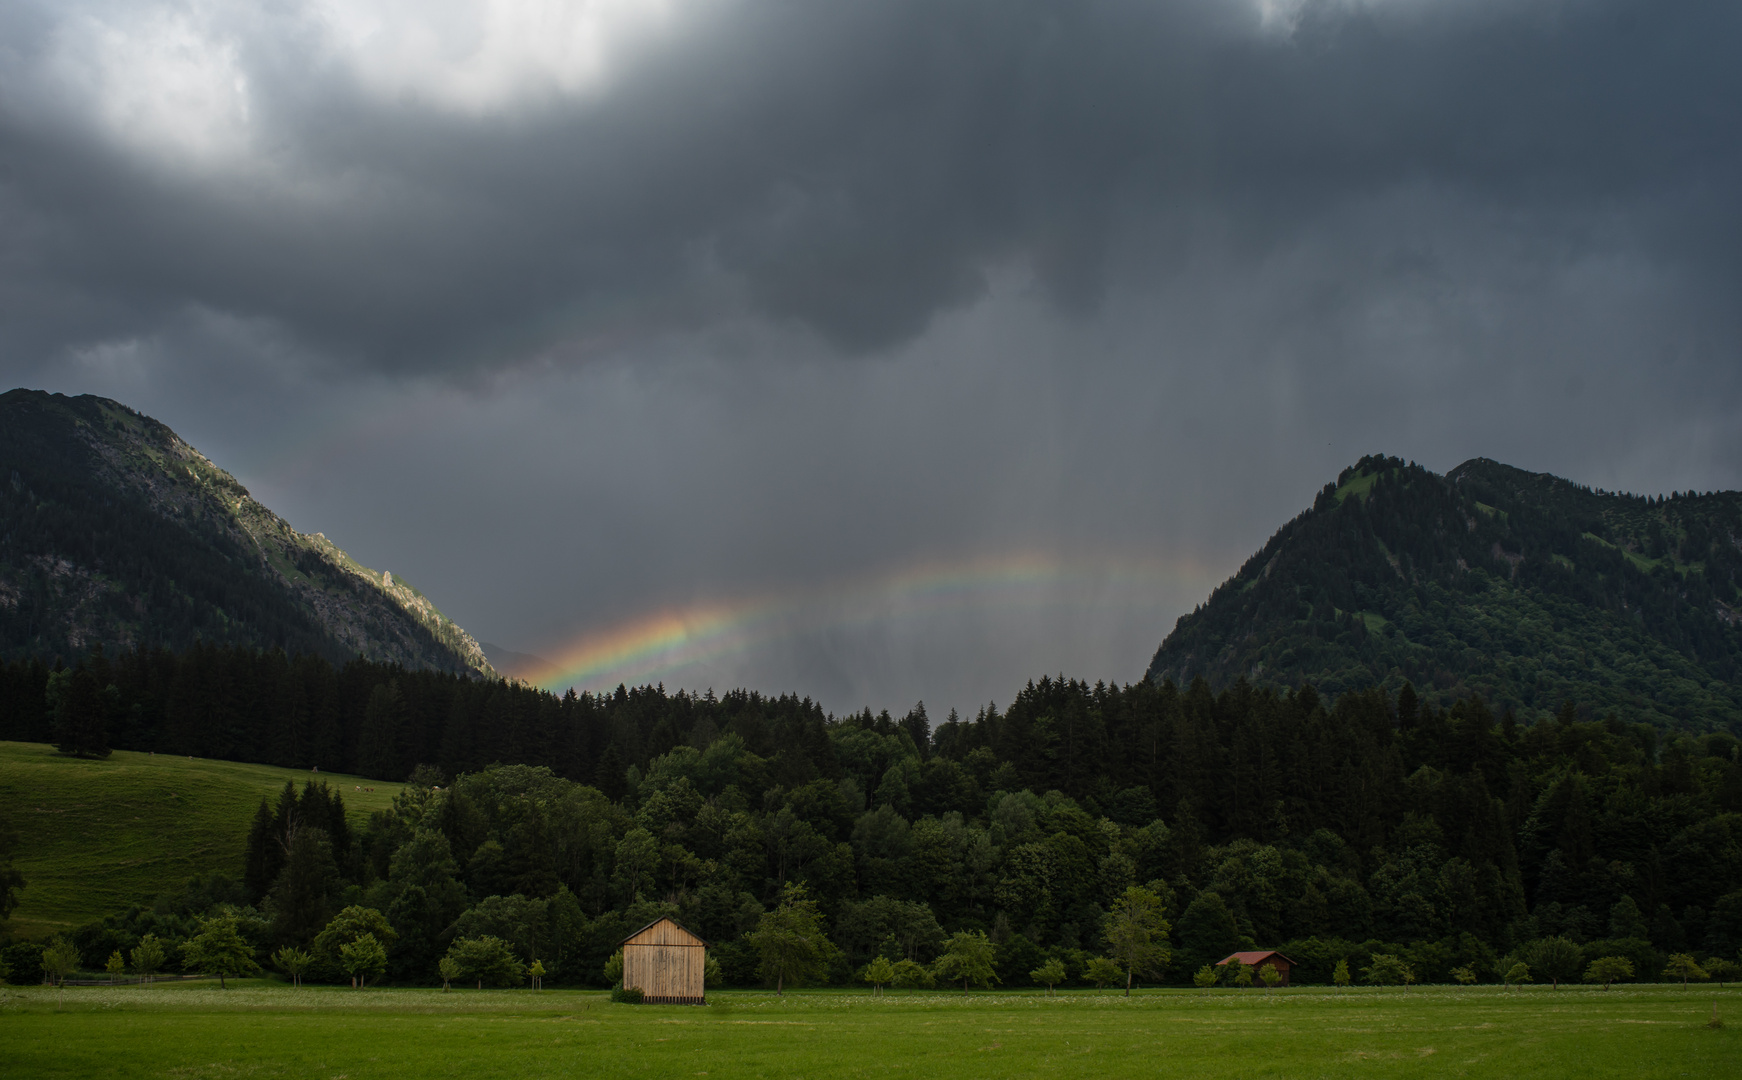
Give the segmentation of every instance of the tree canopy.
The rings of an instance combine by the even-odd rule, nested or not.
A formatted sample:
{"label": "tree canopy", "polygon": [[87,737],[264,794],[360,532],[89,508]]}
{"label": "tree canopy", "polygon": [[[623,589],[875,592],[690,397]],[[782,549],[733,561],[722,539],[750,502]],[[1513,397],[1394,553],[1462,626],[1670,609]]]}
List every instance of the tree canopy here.
{"label": "tree canopy", "polygon": [[1160,975],[1165,969],[1171,956],[1168,934],[1171,926],[1164,917],[1162,900],[1150,889],[1133,885],[1127,887],[1114,903],[1106,916],[1105,933],[1110,956],[1123,966],[1126,979],[1126,997],[1130,994],[1132,983],[1136,975]]}
{"label": "tree canopy", "polygon": [[758,955],[758,972],[763,979],[773,983],[781,995],[787,982],[797,985],[821,978],[838,951],[827,937],[818,903],[809,897],[804,884],[790,883],[783,889],[776,908],[762,914],[748,940]]}
{"label": "tree canopy", "polygon": [[261,970],[254,958],[255,947],[239,932],[237,916],[230,914],[220,914],[203,920],[197,933],[182,946],[183,961],[189,969],[219,974],[222,988],[227,988],[227,977],[257,974]]}
{"label": "tree canopy", "polygon": [[971,984],[986,987],[999,980],[994,964],[995,948],[982,931],[958,931],[945,942],[943,953],[938,957],[934,967],[938,978],[947,982],[960,982],[965,994]]}

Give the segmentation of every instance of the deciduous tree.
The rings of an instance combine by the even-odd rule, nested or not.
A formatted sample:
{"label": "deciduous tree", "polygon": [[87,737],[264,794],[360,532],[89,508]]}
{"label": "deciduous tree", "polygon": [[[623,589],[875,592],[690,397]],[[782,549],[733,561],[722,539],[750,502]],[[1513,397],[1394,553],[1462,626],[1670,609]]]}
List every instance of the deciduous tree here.
{"label": "deciduous tree", "polygon": [[1593,960],[1586,969],[1583,977],[1586,982],[1601,983],[1606,992],[1616,979],[1629,978],[1635,973],[1632,961],[1626,957],[1610,956]]}
{"label": "deciduous tree", "polygon": [[894,963],[892,984],[898,988],[907,989],[929,989],[935,986],[936,979],[932,972],[916,961],[905,958]]}
{"label": "deciduous tree", "polygon": [[1710,974],[1700,967],[1691,954],[1679,953],[1671,956],[1663,974],[1665,978],[1678,979],[1685,985],[1691,980],[1702,981],[1710,978]]}
{"label": "deciduous tree", "polygon": [[1577,978],[1583,965],[1582,950],[1569,938],[1555,936],[1541,939],[1532,943],[1526,951],[1525,956],[1531,970],[1537,976],[1550,978],[1552,987],[1558,989],[1558,982]]}
{"label": "deciduous tree", "polygon": [[1050,996],[1056,996],[1055,988],[1058,983],[1063,981],[1066,976],[1064,965],[1060,959],[1054,957],[1047,960],[1041,967],[1029,971],[1030,978],[1035,982],[1047,986]]}
{"label": "deciduous tree", "polygon": [[1384,986],[1401,985],[1414,981],[1414,974],[1410,967],[1399,957],[1393,954],[1376,953],[1372,955],[1370,966],[1363,969],[1363,979],[1370,984]]}
{"label": "deciduous tree", "polygon": [[943,953],[933,965],[939,979],[949,983],[961,982],[965,994],[971,984],[987,987],[998,980],[994,967],[995,947],[983,931],[958,931],[946,942]]}
{"label": "deciduous tree", "polygon": [[373,908],[352,904],[333,917],[314,939],[312,950],[315,957],[342,970],[347,970],[342,959],[342,947],[370,935],[383,950],[397,938],[397,934],[384,914]]}
{"label": "deciduous tree", "polygon": [[1124,972],[1118,962],[1108,957],[1097,956],[1089,960],[1084,969],[1083,978],[1099,988],[1116,983],[1122,978]]}
{"label": "deciduous tree", "polygon": [[1133,885],[1126,888],[1105,917],[1104,930],[1110,954],[1124,968],[1127,998],[1136,974],[1161,975],[1172,956],[1167,936],[1171,928],[1163,913],[1162,900],[1146,887]]}
{"label": "deciduous tree", "polygon": [[458,962],[460,976],[474,981],[480,990],[487,980],[493,985],[509,986],[518,984],[524,976],[525,966],[513,953],[507,942],[492,936],[465,938],[454,941],[450,947],[448,957]]}
{"label": "deciduous tree", "polygon": [[785,982],[791,981],[797,984],[821,977],[838,951],[825,933],[821,914],[816,901],[809,898],[804,885],[790,882],[784,887],[778,907],[762,915],[756,928],[746,936],[759,957],[758,973],[766,980],[775,982],[777,993],[783,995]]}
{"label": "deciduous tree", "polygon": [[76,970],[79,959],[76,948],[64,938],[57,938],[52,944],[43,950],[41,963],[44,971],[58,989],[57,998],[57,1010],[64,1002],[64,983],[67,976]]}
{"label": "deciduous tree", "polygon": [[61,986],[69,975],[75,971],[79,962],[78,952],[71,942],[63,938],[58,938],[42,951],[42,964],[44,971],[54,985]]}
{"label": "deciduous tree", "polygon": [[894,979],[894,967],[888,959],[880,955],[874,958],[865,968],[863,978],[874,987],[874,993],[878,996],[882,996],[882,988]]}
{"label": "deciduous tree", "polygon": [[387,960],[385,947],[371,933],[364,933],[339,947],[340,966],[352,979],[354,989],[362,989],[369,979],[380,975],[385,969]]}
{"label": "deciduous tree", "polygon": [[293,986],[300,987],[302,977],[313,963],[313,956],[306,951],[289,946],[285,946],[276,951],[271,958],[275,966],[292,977]]}
{"label": "deciduous tree", "polygon": [[141,977],[142,985],[149,984],[162,965],[166,957],[165,950],[161,941],[155,934],[148,933],[141,937],[139,942],[131,951],[130,956],[134,970]]}
{"label": "deciduous tree", "polygon": [[227,977],[233,975],[238,977],[258,973],[261,967],[254,961],[254,949],[239,933],[237,916],[227,913],[202,919],[198,933],[182,946],[183,960],[185,968],[219,974],[221,988],[227,988]]}

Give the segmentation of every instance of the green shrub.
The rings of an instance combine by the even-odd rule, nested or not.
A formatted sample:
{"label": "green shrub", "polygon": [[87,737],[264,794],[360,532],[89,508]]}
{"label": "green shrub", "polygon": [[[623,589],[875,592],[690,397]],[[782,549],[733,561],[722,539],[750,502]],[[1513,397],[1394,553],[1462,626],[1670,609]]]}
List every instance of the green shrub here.
{"label": "green shrub", "polygon": [[640,988],[626,988],[618,985],[612,989],[610,996],[611,1002],[633,1004],[643,1004],[644,994]]}

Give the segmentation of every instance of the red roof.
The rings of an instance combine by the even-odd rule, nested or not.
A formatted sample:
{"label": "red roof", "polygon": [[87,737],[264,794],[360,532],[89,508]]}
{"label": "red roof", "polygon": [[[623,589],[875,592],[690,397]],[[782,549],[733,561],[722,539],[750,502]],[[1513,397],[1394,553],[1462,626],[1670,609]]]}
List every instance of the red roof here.
{"label": "red roof", "polygon": [[1217,962],[1216,966],[1225,965],[1235,960],[1240,961],[1244,966],[1255,967],[1260,966],[1272,958],[1278,958],[1293,967],[1294,962],[1279,952],[1272,950],[1267,951],[1257,951],[1237,952]]}

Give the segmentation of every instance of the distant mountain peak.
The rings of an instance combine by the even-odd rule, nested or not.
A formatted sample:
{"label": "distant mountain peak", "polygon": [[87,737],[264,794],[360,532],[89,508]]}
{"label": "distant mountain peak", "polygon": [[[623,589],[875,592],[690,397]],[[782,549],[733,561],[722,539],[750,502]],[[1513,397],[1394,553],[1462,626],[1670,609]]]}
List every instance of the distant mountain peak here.
{"label": "distant mountain peak", "polygon": [[1702,728],[1742,726],[1742,493],[1645,497],[1605,492],[1550,474],[1530,472],[1486,458],[1467,460],[1443,476],[1397,458],[1369,454],[1322,488],[1310,509],[1289,522],[1166,637],[1148,669],[1149,678],[1186,682],[1201,676],[1217,687],[1243,680],[1291,685],[1308,681],[1331,693],[1378,684],[1395,691],[1407,680],[1425,699],[1446,702],[1473,692],[1527,715],[1548,714],[1569,698],[1630,718]]}
{"label": "distant mountain peak", "polygon": [[83,652],[93,644],[182,648],[200,641],[319,653],[339,661],[358,655],[413,667],[495,676],[479,644],[405,581],[360,565],[321,533],[301,534],[250,495],[244,486],[166,426],[118,402],[89,395],[70,397],[23,389],[0,395],[0,490],[0,510],[7,527],[0,539],[0,650],[8,654]]}

